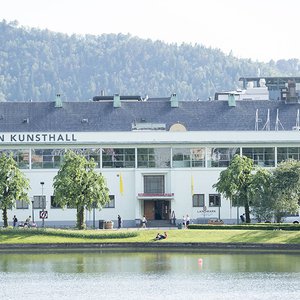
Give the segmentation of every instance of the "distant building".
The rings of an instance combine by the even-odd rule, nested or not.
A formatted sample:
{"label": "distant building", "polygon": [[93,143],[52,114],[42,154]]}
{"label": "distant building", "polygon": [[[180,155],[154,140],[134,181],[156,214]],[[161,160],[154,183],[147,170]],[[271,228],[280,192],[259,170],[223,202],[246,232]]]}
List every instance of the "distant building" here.
{"label": "distant building", "polygon": [[[243,78],[244,83],[248,87],[251,80],[256,82],[250,85],[251,92],[243,92],[247,95],[264,95],[261,99],[240,98],[229,93],[227,99],[221,101],[221,93],[216,94],[216,101],[180,101],[175,94],[165,98],[144,98],[137,96],[98,96],[88,102],[62,102],[59,95],[54,102],[0,102],[0,152],[12,152],[19,166],[30,180],[31,188],[30,195],[32,203],[17,202],[17,207],[10,212],[9,219],[17,214],[19,220],[25,220],[28,215],[34,214],[35,221],[41,222],[38,213],[44,208],[49,215],[45,222],[46,226],[70,226],[75,224],[76,213],[74,208],[61,208],[56,206],[53,200],[53,179],[61,164],[63,156],[67,149],[72,149],[88,158],[93,158],[97,164],[98,170],[105,176],[110,192],[111,202],[100,211],[86,212],[88,225],[98,226],[98,220],[115,220],[115,225],[119,213],[122,217],[124,227],[135,226],[144,214],[150,224],[168,225],[174,217],[179,221],[187,213],[195,223],[206,222],[212,218],[222,219],[226,223],[236,223],[244,208],[238,210],[212,188],[213,184],[217,182],[220,172],[226,168],[235,154],[243,154],[253,159],[255,164],[267,168],[276,167],[279,162],[289,158],[300,159],[300,134],[298,92],[298,78],[287,78],[287,87],[282,82],[283,78],[265,78],[265,86],[256,86],[263,78]],[[274,83],[278,82],[276,93],[282,98],[269,100],[263,98],[269,93],[269,99]],[[296,84],[289,85],[290,80]]]}

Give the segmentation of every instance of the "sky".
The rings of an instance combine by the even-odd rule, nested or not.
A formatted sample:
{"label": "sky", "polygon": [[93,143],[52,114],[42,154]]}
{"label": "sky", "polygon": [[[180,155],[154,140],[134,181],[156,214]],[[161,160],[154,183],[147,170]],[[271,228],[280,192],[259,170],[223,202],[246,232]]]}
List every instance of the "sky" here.
{"label": "sky", "polygon": [[0,0],[0,20],[12,21],[17,20],[21,26],[32,27],[70,34],[87,34],[100,35],[106,33],[118,33],[129,34],[145,39],[160,40],[170,43],[179,43],[200,44],[207,47],[217,48],[227,54],[231,53],[237,57],[267,62],[271,60],[300,58],[300,27],[299,23],[300,17],[300,0],[254,0],[250,1],[240,0]]}

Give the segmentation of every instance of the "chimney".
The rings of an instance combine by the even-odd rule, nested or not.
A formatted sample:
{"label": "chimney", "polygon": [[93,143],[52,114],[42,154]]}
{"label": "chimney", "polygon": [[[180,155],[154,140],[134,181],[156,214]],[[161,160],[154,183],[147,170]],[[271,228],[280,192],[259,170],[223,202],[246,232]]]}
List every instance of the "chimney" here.
{"label": "chimney", "polygon": [[171,102],[171,106],[172,108],[179,107],[179,105],[176,93],[173,93],[171,96],[170,100]]}
{"label": "chimney", "polygon": [[62,103],[61,96],[60,94],[56,94],[55,105],[56,108],[62,108],[63,107]]}
{"label": "chimney", "polygon": [[231,107],[235,107],[236,106],[236,102],[234,94],[229,94],[228,97],[228,106]]}
{"label": "chimney", "polygon": [[120,96],[119,94],[114,94],[113,101],[113,107],[115,108],[119,108],[121,107],[121,103]]}

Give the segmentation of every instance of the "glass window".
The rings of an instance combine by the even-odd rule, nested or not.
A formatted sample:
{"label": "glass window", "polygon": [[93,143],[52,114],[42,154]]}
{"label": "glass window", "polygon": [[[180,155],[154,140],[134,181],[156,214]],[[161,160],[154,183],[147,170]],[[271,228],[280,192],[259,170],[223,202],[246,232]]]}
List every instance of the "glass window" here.
{"label": "glass window", "polygon": [[280,163],[282,162],[291,159],[300,161],[300,148],[298,147],[278,147],[277,150],[277,162]]}
{"label": "glass window", "polygon": [[165,184],[164,175],[145,175],[144,178],[144,193],[149,194],[161,194],[165,193]]}
{"label": "glass window", "polygon": [[33,199],[34,199],[33,208],[36,209],[45,209],[46,207],[46,196],[34,196]]}
{"label": "glass window", "polygon": [[220,194],[210,194],[209,197],[209,207],[220,207],[221,205],[221,198]]}
{"label": "glass window", "polygon": [[29,205],[26,201],[22,200],[19,201],[18,199],[16,202],[16,208],[19,209],[28,209]]}
{"label": "glass window", "polygon": [[18,167],[21,169],[29,169],[29,149],[24,150],[10,149],[2,149],[4,150],[0,150],[0,155],[4,154],[3,153],[7,155],[7,156],[12,154],[13,157],[16,162]]}
{"label": "glass window", "polygon": [[172,152],[173,153],[172,158],[173,160],[172,165],[174,168],[183,167],[190,167],[191,165],[191,156],[190,149],[188,148],[183,148],[177,149],[179,148],[174,148]]}
{"label": "glass window", "polygon": [[194,148],[192,149],[191,149],[192,167],[205,167],[205,148]]}
{"label": "glass window", "polygon": [[115,208],[115,196],[113,195],[109,195],[110,201],[111,202],[105,203],[107,204],[103,207],[106,208]]}
{"label": "glass window", "polygon": [[46,168],[50,169],[55,168],[60,168],[61,165],[63,161],[63,157],[65,153],[65,149],[32,149],[31,152],[31,167],[34,169],[41,169]]}
{"label": "glass window", "polygon": [[254,164],[263,167],[274,167],[275,165],[275,148],[266,148],[262,147],[260,148],[242,148],[242,154],[252,159],[253,159]]}
{"label": "glass window", "polygon": [[124,148],[104,148],[106,149],[102,149],[102,167],[105,168],[134,168],[135,166],[135,149],[133,148],[128,149]]}
{"label": "glass window", "polygon": [[192,197],[193,203],[193,207],[204,207],[204,194],[194,194]]}
{"label": "glass window", "polygon": [[170,167],[170,161],[171,157],[170,152],[170,148],[138,148],[137,150],[137,154],[138,168],[166,168]]}
{"label": "glass window", "polygon": [[174,148],[173,151],[173,159],[172,166],[176,168],[181,167],[205,167],[205,148]]}
{"label": "glass window", "polygon": [[230,163],[234,156],[235,155],[240,153],[240,149],[238,148],[208,148],[208,166],[211,167],[228,167]]}
{"label": "glass window", "polygon": [[51,205],[51,209],[62,208],[61,206],[54,201],[55,197],[53,196],[50,197]]}
{"label": "glass window", "polygon": [[99,148],[75,148],[73,149],[69,149],[71,150],[75,153],[79,155],[85,156],[84,157],[88,160],[89,160],[93,159],[96,164],[96,167],[99,168],[100,168],[100,157],[101,149]]}

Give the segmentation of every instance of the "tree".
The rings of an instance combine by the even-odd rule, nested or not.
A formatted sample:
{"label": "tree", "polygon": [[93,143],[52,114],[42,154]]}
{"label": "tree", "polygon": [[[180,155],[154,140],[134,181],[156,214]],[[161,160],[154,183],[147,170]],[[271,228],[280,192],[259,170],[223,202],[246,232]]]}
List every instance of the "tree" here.
{"label": "tree", "polygon": [[30,202],[28,195],[29,185],[29,180],[25,176],[19,169],[16,162],[11,155],[2,154],[0,158],[0,207],[2,210],[2,215],[4,224],[4,228],[8,226],[7,210],[15,206],[17,200],[21,201]]}
{"label": "tree", "polygon": [[295,213],[299,210],[300,188],[300,162],[293,160],[288,160],[278,165],[278,167],[274,170],[273,175],[274,176],[273,181],[272,188],[274,192],[274,199],[273,208],[275,221],[279,223],[286,214]]}
{"label": "tree", "polygon": [[65,206],[68,205],[77,209],[76,227],[79,229],[85,229],[84,210],[86,209],[90,210],[93,208],[100,208],[108,202],[110,201],[109,196],[109,191],[107,187],[103,175],[95,172],[96,163],[92,160],[94,159],[88,161],[84,156],[78,155],[71,151],[68,151],[64,157],[64,161],[57,175],[55,176],[53,185],[54,189],[54,201],[61,206]]}
{"label": "tree", "polygon": [[251,212],[259,222],[269,220],[273,217],[274,201],[273,180],[274,177],[271,171],[267,170],[268,169],[259,168],[252,178],[250,193],[250,202],[252,211]]}
{"label": "tree", "polygon": [[250,211],[249,206],[250,192],[252,177],[252,172],[254,168],[253,164],[253,160],[245,156],[235,155],[227,169],[221,172],[217,183],[213,185],[214,188],[228,199],[230,199],[235,206],[244,206],[245,210],[246,219],[246,223],[250,223]]}

